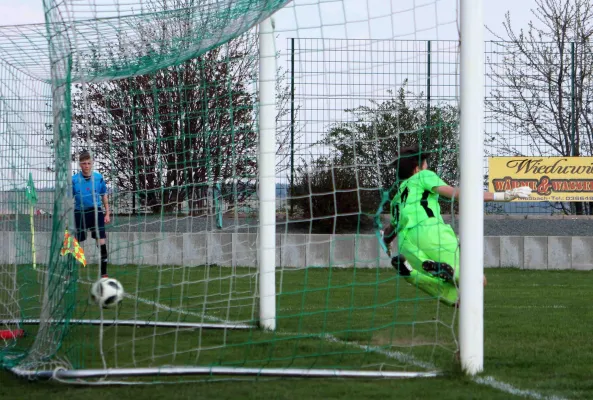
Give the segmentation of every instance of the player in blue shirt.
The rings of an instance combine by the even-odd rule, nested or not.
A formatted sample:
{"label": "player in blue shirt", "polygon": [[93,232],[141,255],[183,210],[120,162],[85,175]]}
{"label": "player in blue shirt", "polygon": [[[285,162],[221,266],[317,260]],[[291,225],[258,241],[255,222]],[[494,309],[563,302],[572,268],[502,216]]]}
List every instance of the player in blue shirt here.
{"label": "player in blue shirt", "polygon": [[[110,223],[110,213],[105,180],[101,174],[92,170],[93,166],[91,156],[87,151],[83,151],[79,156],[79,163],[81,171],[76,174],[72,177],[72,186],[75,208],[76,239],[81,242],[86,241],[86,231],[91,229],[91,236],[99,242],[101,254],[100,268],[102,277],[107,277],[107,268],[108,256],[106,244],[106,239],[105,224]],[[97,212],[95,216],[95,208]],[[103,208],[101,205],[102,200]]]}

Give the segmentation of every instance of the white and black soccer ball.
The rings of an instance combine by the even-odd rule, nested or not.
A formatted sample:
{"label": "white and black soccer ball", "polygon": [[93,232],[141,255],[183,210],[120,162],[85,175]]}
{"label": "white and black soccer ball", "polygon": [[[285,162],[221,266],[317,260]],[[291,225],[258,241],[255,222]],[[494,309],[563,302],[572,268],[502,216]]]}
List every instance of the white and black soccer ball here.
{"label": "white and black soccer ball", "polygon": [[91,298],[94,303],[104,308],[113,308],[120,304],[124,296],[124,288],[118,280],[111,278],[102,278],[91,285]]}

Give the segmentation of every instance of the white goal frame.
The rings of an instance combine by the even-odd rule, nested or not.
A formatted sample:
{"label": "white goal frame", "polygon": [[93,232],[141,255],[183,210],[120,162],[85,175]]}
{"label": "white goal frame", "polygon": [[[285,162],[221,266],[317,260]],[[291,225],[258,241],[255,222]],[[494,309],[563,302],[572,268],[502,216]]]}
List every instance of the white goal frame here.
{"label": "white goal frame", "polygon": [[[460,0],[460,86],[460,163],[461,167],[460,182],[463,198],[460,204],[460,241],[461,245],[460,314],[459,324],[461,365],[466,374],[473,375],[483,370],[483,245],[483,185],[482,166],[484,145],[483,138],[484,65],[483,60],[483,0]],[[258,161],[259,231],[258,235],[259,329],[270,331],[276,330],[276,209],[275,168],[276,109],[275,99],[276,65],[273,18],[269,17],[259,24],[259,148]],[[64,370],[24,370],[16,367],[12,370],[15,374],[27,377],[70,379],[128,377],[154,375],[241,375],[264,376],[396,378],[435,377],[440,375],[439,371],[419,372],[406,372],[285,368],[178,367],[172,366],[160,368],[131,368]],[[135,325],[150,324],[157,327],[161,324],[144,321],[121,321],[113,323]],[[75,323],[109,324],[108,321],[80,320]],[[252,330],[252,326],[237,326],[229,328]],[[204,328],[221,328],[218,326],[200,326]],[[40,323],[38,319],[27,323]]]}
{"label": "white goal frame", "polygon": [[483,195],[484,187],[482,166],[484,151],[484,108],[483,13],[483,0],[460,0],[460,117],[460,186],[462,199],[460,203],[460,309],[459,326],[461,367],[468,375],[475,375],[483,370],[483,306],[484,290],[483,286],[484,234],[484,206]]}

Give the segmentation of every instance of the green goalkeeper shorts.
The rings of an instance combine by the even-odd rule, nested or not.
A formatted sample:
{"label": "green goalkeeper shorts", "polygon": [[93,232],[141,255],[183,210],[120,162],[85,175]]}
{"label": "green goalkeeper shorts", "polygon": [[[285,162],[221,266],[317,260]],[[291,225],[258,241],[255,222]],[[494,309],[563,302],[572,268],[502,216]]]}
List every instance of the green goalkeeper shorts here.
{"label": "green goalkeeper shorts", "polygon": [[414,270],[406,280],[432,296],[439,297],[445,303],[452,305],[457,301],[458,294],[456,286],[433,276],[423,270],[422,265],[424,261],[429,260],[449,264],[455,270],[455,279],[457,283],[459,276],[459,244],[458,239],[450,225],[445,224],[429,219],[410,229],[406,230],[398,235],[398,245],[399,251],[408,261]]}

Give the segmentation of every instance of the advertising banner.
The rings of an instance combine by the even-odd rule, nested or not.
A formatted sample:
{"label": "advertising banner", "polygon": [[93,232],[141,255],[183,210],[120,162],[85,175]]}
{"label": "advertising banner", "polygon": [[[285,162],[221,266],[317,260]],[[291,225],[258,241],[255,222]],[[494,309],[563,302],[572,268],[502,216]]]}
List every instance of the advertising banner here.
{"label": "advertising banner", "polygon": [[518,199],[514,201],[545,201],[558,202],[593,201],[593,157],[489,157],[489,192],[501,192],[523,186],[529,186],[533,191],[529,199]]}

